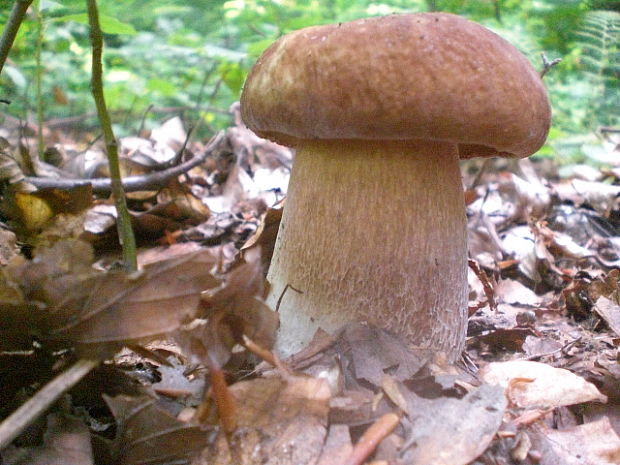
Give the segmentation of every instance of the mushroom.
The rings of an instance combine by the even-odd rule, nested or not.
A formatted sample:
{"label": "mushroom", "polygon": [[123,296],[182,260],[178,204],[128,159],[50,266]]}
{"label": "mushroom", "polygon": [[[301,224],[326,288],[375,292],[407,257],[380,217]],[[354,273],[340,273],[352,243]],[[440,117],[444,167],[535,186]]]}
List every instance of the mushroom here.
{"label": "mushroom", "polygon": [[264,52],[250,72],[241,97],[242,118],[246,125],[260,136],[297,149],[287,199],[268,276],[272,288],[267,300],[274,308],[278,302],[281,322],[276,346],[284,356],[295,352],[309,342],[318,326],[332,333],[350,321],[366,322],[398,333],[413,347],[443,352],[451,362],[458,358],[464,346],[467,314],[467,229],[459,158],[500,156],[525,158],[538,150],[544,142],[550,126],[550,108],[546,92],[538,73],[517,49],[488,29],[455,15],[440,13],[419,13],[365,19],[339,24],[305,28],[281,37]]}

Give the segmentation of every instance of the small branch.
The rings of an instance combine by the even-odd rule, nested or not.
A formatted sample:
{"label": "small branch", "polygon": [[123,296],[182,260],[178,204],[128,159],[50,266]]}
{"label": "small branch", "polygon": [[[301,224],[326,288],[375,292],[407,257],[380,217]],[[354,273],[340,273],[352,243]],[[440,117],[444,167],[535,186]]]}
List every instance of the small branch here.
{"label": "small branch", "polygon": [[395,413],[387,413],[375,421],[362,435],[354,447],[349,457],[345,462],[345,465],[362,465],[374,451],[381,441],[391,433],[398,425],[400,421],[400,417]]}
{"label": "small branch", "polygon": [[548,61],[548,59],[545,53],[541,53],[541,55],[542,60],[543,64],[543,69],[540,73],[541,80],[547,74],[550,69],[558,64],[562,61],[562,58],[558,58],[551,60],[553,61]]}
{"label": "small branch", "polygon": [[35,87],[36,103],[37,125],[37,157],[44,160],[44,152],[45,150],[43,136],[44,109],[42,83],[43,79],[42,55],[44,36],[44,29],[43,16],[40,1],[35,4],[35,12],[37,28],[37,33],[35,51]]}
{"label": "small branch", "polygon": [[16,0],[14,4],[9,18],[6,24],[2,35],[0,38],[0,72],[1,72],[5,63],[19,28],[28,9],[33,0]]}
{"label": "small branch", "polygon": [[55,402],[59,399],[61,395],[70,389],[75,385],[100,363],[98,361],[86,359],[80,359],[72,366],[52,380],[40,390],[31,398],[23,404],[0,424],[0,451],[6,447]]}
{"label": "small branch", "polygon": [[[186,172],[204,162],[207,157],[212,154],[224,139],[225,133],[221,130],[209,143],[202,154],[180,165],[165,170],[152,173],[147,175],[133,176],[129,176],[122,179],[122,184],[124,192],[131,192],[147,190],[156,190],[166,185],[169,180]],[[35,177],[25,177],[25,181],[40,189],[49,188],[53,188],[65,190],[88,184],[92,185],[93,192],[100,194],[108,194],[112,192],[112,183],[109,178],[81,179],[62,179]]]}
{"label": "small branch", "polygon": [[495,300],[494,291],[489,279],[485,273],[481,270],[478,264],[475,260],[468,259],[468,265],[470,269],[474,272],[481,283],[490,309],[496,313],[498,309],[497,307],[497,303]]}
{"label": "small branch", "polygon": [[106,145],[111,183],[111,189],[117,212],[117,229],[122,248],[124,264],[128,272],[137,270],[136,245],[121,178],[118,153],[118,145],[112,127],[103,92],[102,65],[103,37],[100,26],[96,0],[87,0],[89,22],[90,28],[90,37],[92,45],[92,65],[91,88]]}

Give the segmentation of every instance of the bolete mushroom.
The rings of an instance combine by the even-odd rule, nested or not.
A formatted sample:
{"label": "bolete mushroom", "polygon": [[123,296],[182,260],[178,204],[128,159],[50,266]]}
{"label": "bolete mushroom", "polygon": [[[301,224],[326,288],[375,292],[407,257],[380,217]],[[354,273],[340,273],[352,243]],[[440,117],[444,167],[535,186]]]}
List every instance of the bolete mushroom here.
{"label": "bolete mushroom", "polygon": [[[526,157],[538,150],[546,139],[550,123],[550,105],[539,75],[517,49],[485,27],[451,14],[423,13],[387,16],[303,29],[281,37],[262,54],[250,73],[241,96],[242,119],[258,135],[297,149],[287,199],[268,278],[272,288],[268,300],[274,308],[278,299],[281,324],[277,345],[282,354],[294,353],[310,340],[317,327],[333,332],[350,321],[366,321],[402,335],[413,346],[444,352],[452,362],[460,355],[465,341],[467,297],[467,231],[459,159],[480,156]],[[288,284],[298,290],[284,292]]]}

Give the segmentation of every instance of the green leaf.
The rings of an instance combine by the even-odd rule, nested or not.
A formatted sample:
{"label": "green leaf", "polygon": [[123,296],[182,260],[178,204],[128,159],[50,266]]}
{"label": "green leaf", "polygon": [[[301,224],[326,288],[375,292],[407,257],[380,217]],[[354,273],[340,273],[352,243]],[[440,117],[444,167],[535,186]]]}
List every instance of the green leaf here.
{"label": "green leaf", "polygon": [[[135,35],[137,32],[131,24],[124,23],[113,17],[106,15],[100,15],[99,18],[101,28],[104,33],[109,34],[120,34]],[[88,25],[89,23],[87,13],[80,13],[78,14],[73,14],[57,17],[52,20],[54,22],[66,22],[71,21]]]}
{"label": "green leaf", "polygon": [[248,44],[248,54],[252,57],[257,57],[261,55],[276,39],[269,38],[265,39]]}
{"label": "green leaf", "polygon": [[175,95],[177,91],[177,87],[166,80],[162,79],[157,79],[156,78],[148,80],[146,87],[148,90],[157,92],[162,95],[168,97]]}
{"label": "green leaf", "polygon": [[221,78],[228,88],[232,91],[234,95],[239,95],[240,92],[246,77],[246,73],[240,66],[238,63],[223,63],[217,68]]}

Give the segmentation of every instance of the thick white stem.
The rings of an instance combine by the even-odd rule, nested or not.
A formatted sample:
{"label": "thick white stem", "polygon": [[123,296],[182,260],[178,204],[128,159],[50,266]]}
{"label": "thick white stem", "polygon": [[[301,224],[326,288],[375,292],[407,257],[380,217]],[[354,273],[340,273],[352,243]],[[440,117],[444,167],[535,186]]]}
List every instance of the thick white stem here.
{"label": "thick white stem", "polygon": [[405,337],[412,345],[446,353],[450,360],[455,360],[463,349],[465,337],[467,297],[466,222],[462,187],[456,146],[448,143],[421,141],[310,141],[298,149],[290,182],[287,200],[268,277],[272,287],[268,301],[274,309],[287,284],[301,291],[286,290],[279,308],[281,324],[277,346],[282,355],[294,353],[308,343],[318,326],[332,333],[348,322],[363,321],[391,330]]}

